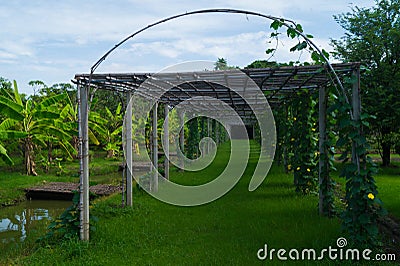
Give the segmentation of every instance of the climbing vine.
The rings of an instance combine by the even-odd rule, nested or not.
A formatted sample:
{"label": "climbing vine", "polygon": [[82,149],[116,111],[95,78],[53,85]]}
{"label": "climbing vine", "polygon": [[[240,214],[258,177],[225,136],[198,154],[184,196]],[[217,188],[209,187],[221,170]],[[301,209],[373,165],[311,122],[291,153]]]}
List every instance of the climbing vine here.
{"label": "climbing vine", "polygon": [[[319,154],[319,161],[326,162],[322,164],[319,168],[321,178],[321,182],[319,185],[319,193],[323,195],[324,198],[322,204],[322,214],[329,217],[333,217],[339,212],[338,207],[335,201],[335,190],[337,186],[336,182],[332,179],[330,175],[330,171],[336,171],[335,162],[335,150],[334,148],[337,137],[335,125],[336,118],[336,114],[334,110],[328,108],[326,116],[326,135],[324,140],[322,140],[323,152]],[[327,106],[336,102],[336,98],[333,94],[329,94],[329,87],[325,99],[327,102]]]}
{"label": "climbing vine", "polygon": [[363,134],[363,127],[369,126],[367,119],[371,116],[362,112],[359,120],[352,120],[349,115],[352,107],[341,97],[335,107],[337,108],[337,121],[339,136],[336,146],[341,149],[341,155],[339,159],[343,162],[343,167],[341,176],[346,178],[346,193],[345,197],[346,203],[346,208],[342,214],[343,228],[349,235],[352,241],[358,246],[376,246],[379,242],[378,222],[379,218],[386,214],[381,201],[378,197],[377,187],[373,176],[377,171],[377,167],[370,157],[367,155],[369,147],[367,140]]}
{"label": "climbing vine", "polygon": [[296,187],[296,191],[305,194],[316,193],[318,181],[318,172],[317,168],[318,158],[318,144],[316,124],[316,120],[314,116],[316,101],[312,98],[312,94],[308,91],[298,91],[296,96],[291,100],[292,126],[290,130],[291,158],[291,169],[293,170],[294,178],[294,183]]}
{"label": "climbing vine", "polygon": [[199,146],[198,148],[200,137],[198,123],[198,118],[196,117],[188,121],[188,130],[187,149],[187,158],[192,159],[196,159],[199,154]]}
{"label": "climbing vine", "polygon": [[[313,136],[308,129],[316,128],[310,125],[310,109],[306,108],[300,113],[293,109],[292,120],[294,129],[291,133],[292,148],[294,148],[292,166],[288,164],[288,169],[295,171],[295,182],[298,190],[305,192],[315,184],[315,176],[310,173],[316,168],[316,161],[323,159],[330,163],[321,169],[322,176],[328,177],[319,185],[325,198],[323,209],[325,214],[329,214],[333,209],[333,183],[329,177],[329,166],[333,166],[333,140],[337,139],[336,145],[342,153],[339,159],[343,161],[343,168],[341,176],[346,178],[345,209],[341,214],[343,230],[347,232],[352,243],[357,246],[365,246],[372,247],[377,245],[379,233],[378,228],[378,219],[385,214],[382,203],[377,196],[378,192],[373,175],[376,171],[376,167],[372,161],[367,155],[368,144],[363,132],[363,127],[369,127],[367,120],[370,116],[365,113],[361,113],[360,118],[354,117],[353,108],[349,103],[344,86],[339,83],[337,88],[336,103],[329,109],[336,114],[335,119],[338,136],[328,133],[327,139],[322,141],[326,153],[318,158],[310,153],[309,145],[313,146]],[[273,56],[279,43],[278,37],[282,34],[279,30],[284,26],[286,27],[286,34],[289,38],[298,40],[297,44],[290,49],[290,51],[309,51],[315,64],[325,64],[329,55],[325,50],[320,51],[309,41],[313,36],[304,34],[301,25],[281,19],[273,21],[270,26],[273,31],[270,36],[270,43],[276,43],[275,47],[267,49],[266,53]],[[290,122],[280,124],[279,131],[290,125]],[[355,82],[353,76],[346,85],[350,86]],[[289,120],[292,114],[288,112]],[[332,129],[330,124],[326,129]],[[301,104],[291,106],[304,106]],[[310,107],[310,103],[305,103]]]}
{"label": "climbing vine", "polygon": [[[80,228],[80,224],[79,217],[80,219],[79,200],[80,194],[76,191],[74,191],[74,197],[73,195],[72,205],[65,210],[60,216],[49,224],[48,228],[48,232],[43,236],[38,239],[37,242],[47,241],[46,243],[59,240],[66,240],[74,238],[79,236]],[[94,232],[97,228],[93,225],[98,222],[98,218],[90,213],[90,230]],[[91,196],[95,196],[92,193]]]}

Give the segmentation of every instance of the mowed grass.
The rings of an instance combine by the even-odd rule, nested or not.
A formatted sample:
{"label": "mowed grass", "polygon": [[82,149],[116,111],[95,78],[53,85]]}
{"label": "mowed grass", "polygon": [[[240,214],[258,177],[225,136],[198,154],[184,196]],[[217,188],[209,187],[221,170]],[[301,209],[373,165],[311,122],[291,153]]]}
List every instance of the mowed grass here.
{"label": "mowed grass", "polygon": [[[314,196],[301,196],[295,193],[292,184],[292,176],[282,173],[280,168],[274,167],[261,187],[254,192],[248,192],[248,185],[257,161],[257,145],[252,142],[252,151],[249,164],[244,175],[235,188],[221,198],[208,204],[196,207],[178,207],[163,203],[142,192],[134,193],[134,208],[120,208],[120,194],[97,202],[92,212],[100,219],[89,243],[83,243],[76,240],[64,242],[54,246],[25,249],[26,258],[20,255],[8,259],[16,264],[37,265],[47,264],[56,265],[247,265],[262,264],[257,258],[257,251],[266,244],[271,248],[312,248],[321,249],[335,244],[340,235],[340,221],[319,216],[317,212],[318,197]],[[229,158],[229,144],[219,146],[218,155],[211,166],[199,172],[171,172],[172,179],[186,183],[191,179],[195,183],[218,176]],[[275,261],[268,261],[268,264],[283,265],[275,256]]]}
{"label": "mowed grass", "polygon": [[380,169],[378,173],[375,178],[378,186],[378,190],[379,196],[383,202],[386,209],[400,221],[400,162],[392,162],[392,166],[387,168]]}
{"label": "mowed grass", "polygon": [[[254,192],[249,192],[247,188],[258,158],[258,144],[251,143],[252,148],[249,163],[245,173],[239,182],[231,191],[221,198],[208,204],[196,207],[179,207],[166,204],[154,199],[142,191],[135,191],[133,208],[121,208],[121,196],[117,195],[97,201],[91,212],[99,218],[95,232],[91,232],[91,240],[87,243],[76,240],[66,241],[51,245],[43,245],[35,244],[32,238],[11,251],[5,252],[0,251],[0,264],[27,265],[258,265],[262,264],[275,265],[291,264],[302,265],[349,265],[354,263],[349,261],[288,261],[284,263],[275,256],[273,261],[267,260],[262,262],[257,259],[257,251],[268,243],[268,249],[314,248],[318,251],[329,246],[336,247],[336,238],[343,236],[340,230],[340,221],[336,218],[330,219],[317,215],[318,197],[314,195],[302,196],[294,192],[292,174],[285,174],[280,167],[274,166],[263,184]],[[205,183],[218,176],[228,162],[230,149],[228,143],[219,147],[217,157],[209,167],[199,172],[178,172],[174,167],[171,171],[171,179],[179,183],[188,185]],[[390,168],[381,171],[376,178],[381,197],[391,214],[399,214],[398,198],[400,181],[398,177],[398,168]],[[93,179],[103,180],[107,178],[106,170],[95,168],[100,176]],[[364,262],[358,265],[372,265]]]}

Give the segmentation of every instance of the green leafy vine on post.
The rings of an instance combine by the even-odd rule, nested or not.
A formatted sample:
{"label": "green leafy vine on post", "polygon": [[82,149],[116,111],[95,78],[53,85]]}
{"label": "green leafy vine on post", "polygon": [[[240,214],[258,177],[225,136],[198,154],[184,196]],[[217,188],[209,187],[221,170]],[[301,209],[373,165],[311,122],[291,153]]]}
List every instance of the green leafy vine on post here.
{"label": "green leafy vine on post", "polygon": [[188,131],[189,129],[187,144],[187,157],[190,159],[194,159],[198,157],[199,153],[199,146],[198,148],[200,137],[198,125],[198,118],[196,117],[191,119],[188,123]]}
{"label": "green leafy vine on post", "polygon": [[[339,213],[338,204],[335,203],[335,192],[336,182],[332,179],[330,175],[330,171],[336,171],[334,154],[335,156],[335,146],[337,135],[335,125],[336,113],[332,108],[328,108],[326,116],[326,134],[325,139],[322,144],[325,152],[320,154],[318,159],[328,163],[322,164],[320,171],[320,175],[324,177],[321,181],[319,188],[320,192],[324,195],[324,199],[322,203],[322,214],[328,217],[333,217]],[[327,106],[332,105],[336,102],[336,97],[332,94],[327,93],[326,96]],[[327,91],[329,92],[329,87]]]}
{"label": "green leafy vine on post", "polygon": [[342,215],[342,226],[344,231],[348,233],[351,240],[357,246],[364,246],[373,247],[378,245],[379,242],[378,219],[387,213],[382,206],[382,202],[377,196],[378,192],[373,176],[377,171],[376,166],[367,154],[369,146],[366,138],[362,133],[362,128],[369,125],[366,120],[371,116],[362,112],[360,121],[352,120],[349,115],[351,107],[342,97],[339,97],[339,101],[337,105],[337,111],[338,115],[337,120],[339,131],[339,138],[336,144],[338,148],[341,148],[342,152],[340,159],[344,163],[341,176],[346,178],[346,208]]}
{"label": "green leafy vine on post", "polygon": [[[343,85],[339,84],[342,90],[338,90],[336,108],[336,120],[338,127],[339,136],[336,146],[342,149],[342,153],[341,158],[344,164],[342,175],[346,178],[346,208],[342,215],[342,225],[345,232],[347,232],[352,243],[357,246],[364,246],[373,247],[377,245],[379,233],[378,228],[378,219],[386,213],[382,206],[382,202],[377,197],[378,192],[373,175],[376,171],[376,167],[372,161],[367,155],[368,143],[362,131],[363,126],[369,126],[367,120],[370,116],[366,113],[361,114],[361,119],[352,119],[352,107],[346,97]],[[269,27],[275,31],[271,33],[270,40],[276,40],[276,47],[267,49],[265,53],[274,55],[279,43],[278,38],[281,34],[278,30],[285,25],[287,36],[292,39],[298,38],[298,43],[289,50],[293,52],[306,50],[311,53],[311,57],[315,64],[322,64],[329,63],[327,59],[329,55],[325,50],[320,50],[309,41],[313,36],[304,34],[301,25],[295,23],[289,24],[286,20],[274,20]],[[328,204],[325,209],[329,211],[332,204],[332,184],[328,183],[321,186],[321,187],[329,198],[324,204]],[[330,164],[332,164],[331,141],[331,135],[325,142],[327,153],[326,155],[329,159]],[[320,169],[323,171],[329,171],[329,169]],[[353,157],[349,163],[350,155]]]}
{"label": "green leafy vine on post", "polygon": [[290,131],[290,136],[291,148],[293,153],[292,160],[292,167],[294,174],[294,183],[296,187],[296,191],[305,194],[316,193],[318,181],[317,170],[318,154],[317,150],[318,140],[316,136],[316,122],[313,114],[313,110],[316,104],[316,102],[308,91],[298,91],[296,97],[292,100],[291,107],[293,115],[292,119],[293,121],[293,125]]}
{"label": "green leafy vine on post", "polygon": [[[80,195],[76,190],[73,197],[72,205],[65,210],[59,217],[49,224],[48,228],[48,232],[42,237],[37,240],[38,242],[47,241],[47,243],[61,239],[65,240],[74,238],[79,236],[80,228],[80,222],[79,199]],[[94,225],[98,220],[98,218],[90,214],[90,230],[95,231],[96,229]]]}

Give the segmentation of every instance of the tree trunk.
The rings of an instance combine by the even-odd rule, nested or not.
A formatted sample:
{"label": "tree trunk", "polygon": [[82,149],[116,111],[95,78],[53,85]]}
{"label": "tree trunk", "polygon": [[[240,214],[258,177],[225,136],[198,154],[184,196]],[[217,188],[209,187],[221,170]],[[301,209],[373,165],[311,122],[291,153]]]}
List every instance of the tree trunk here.
{"label": "tree trunk", "polygon": [[33,145],[31,137],[29,137],[25,139],[24,151],[25,163],[26,171],[27,175],[32,175],[36,176],[38,175],[35,169],[36,165],[34,161],[33,152]]}
{"label": "tree trunk", "polygon": [[74,148],[76,152],[77,153],[72,156],[74,157],[72,158],[77,159],[79,155],[79,138],[77,136],[73,136],[71,142],[71,144]]}
{"label": "tree trunk", "polygon": [[48,144],[48,150],[47,159],[49,164],[53,161],[52,152],[52,142],[49,141]]}
{"label": "tree trunk", "polygon": [[390,159],[391,141],[389,137],[390,132],[391,134],[391,129],[385,126],[381,129],[382,139],[382,166],[389,166],[390,164]]}
{"label": "tree trunk", "polygon": [[390,164],[391,159],[390,156],[391,144],[388,142],[383,142],[382,145],[382,166],[389,166]]}
{"label": "tree trunk", "polygon": [[113,158],[115,155],[114,150],[110,149],[111,150],[107,150],[107,154],[106,158]]}

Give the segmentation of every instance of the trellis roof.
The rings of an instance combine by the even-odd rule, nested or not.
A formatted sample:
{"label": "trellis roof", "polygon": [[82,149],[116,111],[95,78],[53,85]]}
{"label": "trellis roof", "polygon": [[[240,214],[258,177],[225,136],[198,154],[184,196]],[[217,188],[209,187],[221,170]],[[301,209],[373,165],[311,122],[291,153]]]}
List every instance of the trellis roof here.
{"label": "trellis roof", "polygon": [[[213,71],[160,73],[156,74],[150,73],[114,73],[92,74],[91,86],[98,89],[103,89],[118,92],[135,92],[147,80],[155,75],[163,80],[164,84],[170,84],[172,88],[161,92],[162,96],[159,101],[170,104],[168,105],[174,106],[193,97],[199,96],[203,96],[215,98],[224,102],[231,106],[242,117],[251,117],[253,112],[249,106],[249,102],[244,100],[241,96],[227,87],[234,87],[246,93],[247,81],[243,81],[243,73],[253,80],[263,92],[269,103],[273,107],[280,104],[286,99],[294,96],[296,91],[301,90],[309,90],[313,91],[331,85],[335,82],[332,73],[331,74],[327,65],[311,65],[307,66],[289,66],[258,69],[241,69],[242,72],[225,70]],[[331,65],[341,80],[352,75],[353,71],[360,67],[360,63],[342,63]],[[90,74],[76,74],[73,82],[81,86],[88,86],[90,77]],[[211,103],[204,107],[216,112],[219,110],[217,102]],[[146,90],[140,90],[143,97],[152,98],[151,93],[146,95]],[[219,84],[219,80],[226,80],[229,82],[224,85]],[[258,99],[254,98],[250,104],[256,105]]]}

